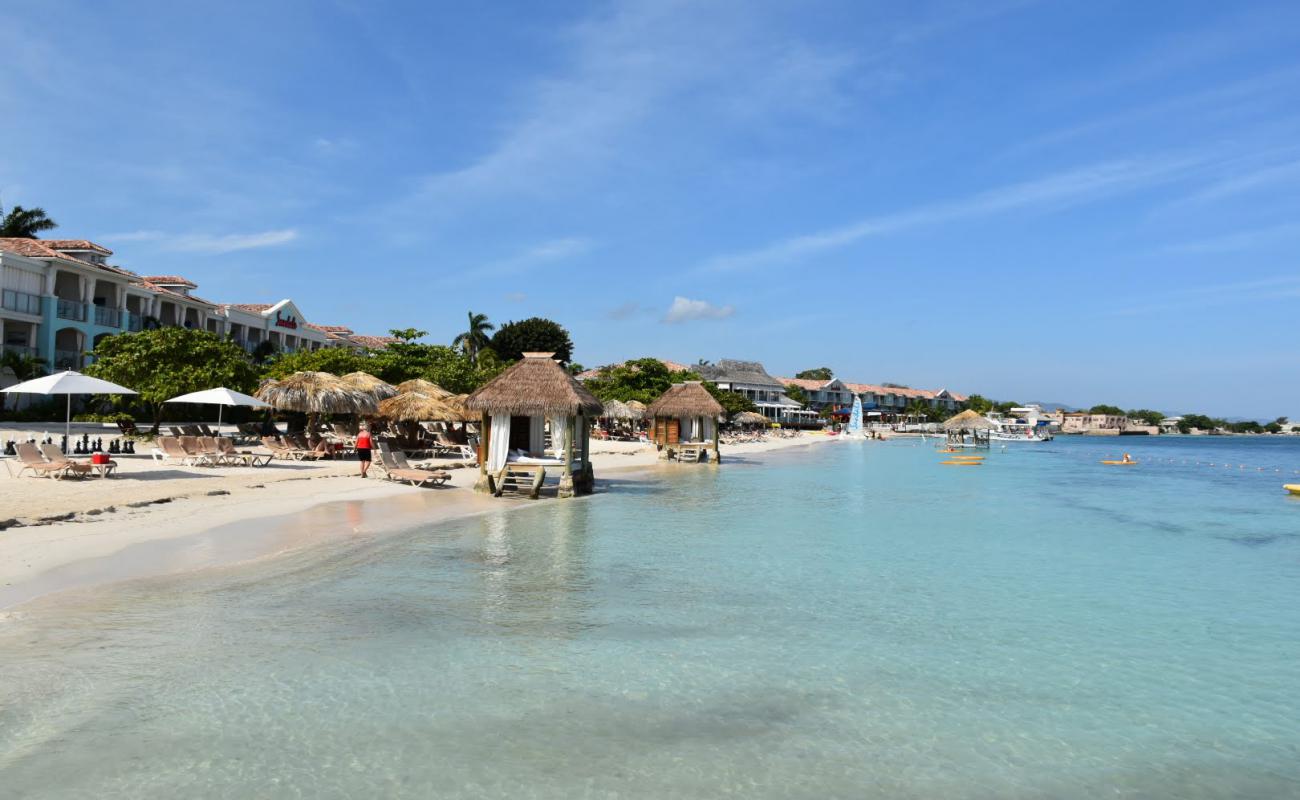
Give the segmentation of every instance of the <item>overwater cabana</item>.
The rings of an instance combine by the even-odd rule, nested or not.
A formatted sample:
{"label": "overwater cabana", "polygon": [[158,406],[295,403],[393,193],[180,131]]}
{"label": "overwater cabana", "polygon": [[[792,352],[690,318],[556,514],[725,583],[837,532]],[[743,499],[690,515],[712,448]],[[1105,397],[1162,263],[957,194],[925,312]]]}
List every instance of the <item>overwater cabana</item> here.
{"label": "overwater cabana", "polygon": [[651,438],[663,459],[674,458],[679,461],[700,461],[708,459],[708,450],[712,450],[713,463],[720,463],[717,429],[717,420],[725,411],[699,380],[673,385],[647,408],[646,416],[650,421]]}
{"label": "overwater cabana", "polygon": [[[595,478],[590,463],[590,421],[604,412],[601,402],[564,370],[551,353],[524,353],[522,359],[470,395],[464,403],[468,409],[481,415],[480,476],[474,490],[499,496],[507,492],[538,497],[548,467],[560,470],[559,498],[592,492]],[[552,449],[545,449],[546,426],[550,427]]]}
{"label": "overwater cabana", "polygon": [[959,447],[971,447],[988,448],[990,444],[989,433],[995,426],[990,420],[974,411],[968,409],[952,417],[943,423],[943,428],[947,435],[947,441],[950,446]]}

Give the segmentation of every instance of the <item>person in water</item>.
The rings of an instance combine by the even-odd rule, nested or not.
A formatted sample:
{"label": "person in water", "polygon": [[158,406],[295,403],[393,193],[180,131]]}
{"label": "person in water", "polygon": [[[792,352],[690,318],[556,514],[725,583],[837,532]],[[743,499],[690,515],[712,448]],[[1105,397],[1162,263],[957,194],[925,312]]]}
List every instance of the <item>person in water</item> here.
{"label": "person in water", "polygon": [[1124,453],[1122,459],[1122,463],[1133,463],[1131,456],[1127,453]]}
{"label": "person in water", "polygon": [[360,429],[356,439],[356,451],[360,466],[360,476],[365,479],[371,463],[371,456],[373,444],[371,434],[367,425],[363,424]]}

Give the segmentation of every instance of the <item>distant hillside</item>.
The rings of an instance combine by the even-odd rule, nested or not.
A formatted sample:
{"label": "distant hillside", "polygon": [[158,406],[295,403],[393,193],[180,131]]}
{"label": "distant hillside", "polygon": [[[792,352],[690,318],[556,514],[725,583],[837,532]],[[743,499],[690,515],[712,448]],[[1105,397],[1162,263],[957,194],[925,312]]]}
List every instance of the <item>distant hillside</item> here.
{"label": "distant hillside", "polygon": [[1029,401],[1022,404],[1025,405],[1036,405],[1045,410],[1053,410],[1060,409],[1069,412],[1083,410],[1063,403],[1036,401]]}

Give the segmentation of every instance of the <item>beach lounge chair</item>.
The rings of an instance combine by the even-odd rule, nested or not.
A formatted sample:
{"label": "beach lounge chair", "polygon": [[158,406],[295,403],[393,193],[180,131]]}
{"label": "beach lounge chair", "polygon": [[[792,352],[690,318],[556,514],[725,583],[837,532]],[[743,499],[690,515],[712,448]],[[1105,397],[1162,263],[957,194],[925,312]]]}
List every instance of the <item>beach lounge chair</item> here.
{"label": "beach lounge chair", "polygon": [[195,459],[181,447],[179,437],[173,436],[159,436],[154,440],[155,448],[152,453],[154,459],[164,463],[173,463],[191,467],[195,464]]}
{"label": "beach lounge chair", "polygon": [[431,465],[414,465],[410,464],[405,455],[401,450],[390,450],[389,453],[395,466],[399,469],[406,470],[414,469],[430,473],[436,477],[439,484],[447,482],[451,479],[451,475],[448,473]]}
{"label": "beach lounge chair", "polygon": [[191,424],[181,426],[183,434],[181,435],[197,437],[203,435],[203,434],[198,425]]}
{"label": "beach lounge chair", "polygon": [[388,480],[407,482],[413,486],[430,485],[440,485],[451,478],[448,474],[440,472],[432,472],[408,467],[406,468],[399,467],[394,457],[394,453],[385,442],[379,442],[380,467]]}
{"label": "beach lounge chair", "polygon": [[263,436],[261,440],[264,446],[271,451],[273,457],[288,460],[302,460],[303,454],[300,450],[291,447],[274,437],[268,436]]}
{"label": "beach lounge chair", "polygon": [[179,446],[189,459],[191,464],[198,466],[211,466],[217,463],[212,453],[205,449],[200,441],[200,437],[187,435],[176,438]]}
{"label": "beach lounge chair", "polygon": [[[40,448],[41,454],[53,465],[67,465],[67,475],[74,475],[78,477],[85,477],[95,469],[88,460],[76,460],[70,459],[56,446],[52,444],[41,444]],[[106,476],[115,470],[116,464],[104,465],[104,472]]]}
{"label": "beach lounge chair", "polygon": [[67,465],[62,463],[53,463],[44,457],[35,444],[28,442],[16,444],[16,453],[23,466],[18,472],[18,476],[22,476],[23,472],[31,471],[34,475],[43,477],[58,478],[66,474],[68,470]]}
{"label": "beach lounge chair", "polygon": [[445,431],[434,431],[432,435],[434,439],[433,451],[435,456],[440,455],[447,455],[459,458],[466,461],[477,460],[477,451],[469,445],[453,441]]}
{"label": "beach lounge chair", "polygon": [[259,467],[264,466],[270,462],[273,456],[246,451],[240,451],[236,449],[232,437],[216,437],[215,444],[221,458],[225,463],[253,467]]}

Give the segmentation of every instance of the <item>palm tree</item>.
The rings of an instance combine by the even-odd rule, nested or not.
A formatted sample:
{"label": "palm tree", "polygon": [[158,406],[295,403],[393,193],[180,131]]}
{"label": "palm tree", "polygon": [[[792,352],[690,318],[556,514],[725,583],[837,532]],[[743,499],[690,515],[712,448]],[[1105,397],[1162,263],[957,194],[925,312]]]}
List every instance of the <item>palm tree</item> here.
{"label": "palm tree", "polygon": [[459,347],[470,356],[471,364],[477,366],[477,353],[489,344],[488,332],[493,331],[496,326],[488,321],[488,317],[484,314],[477,314],[471,311],[468,314],[468,330],[458,335],[453,342],[453,347]]}
{"label": "palm tree", "polygon": [[[38,358],[8,350],[4,350],[0,355],[0,371],[10,370],[18,382],[22,382],[44,376],[46,373],[44,361]],[[7,401],[7,397],[0,405],[0,409],[4,408]],[[18,395],[14,395],[15,399],[15,408],[17,407]]]}
{"label": "palm tree", "polygon": [[37,233],[58,227],[57,223],[48,217],[42,208],[24,209],[21,205],[16,205],[0,221],[0,237],[9,238],[20,238],[37,239]]}

